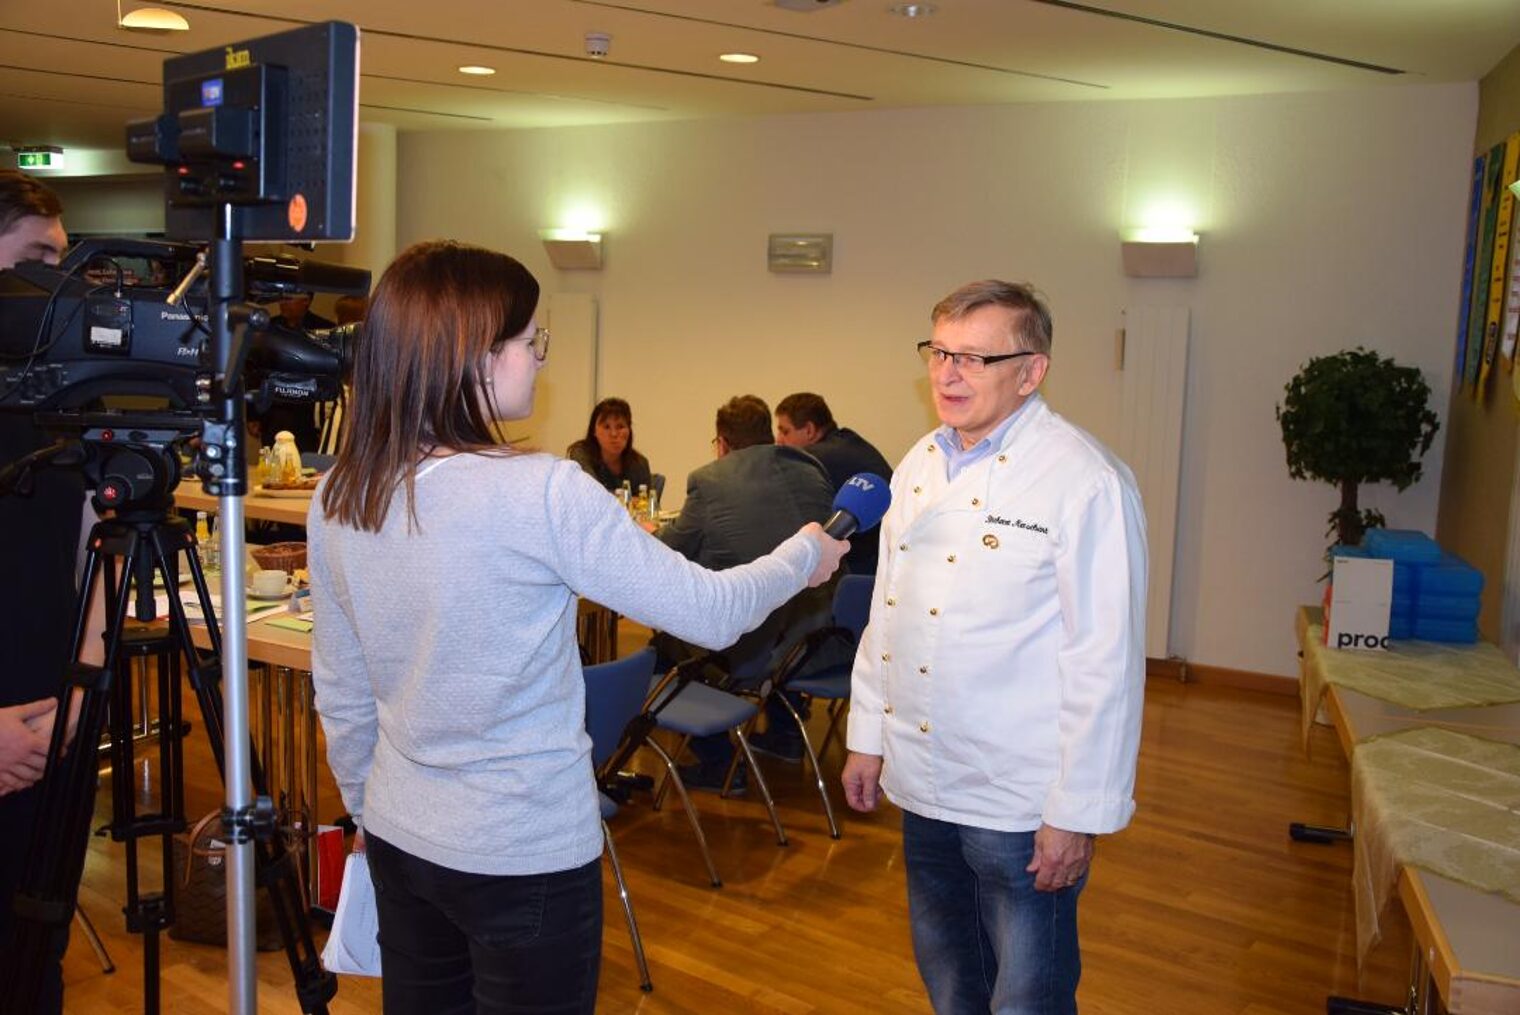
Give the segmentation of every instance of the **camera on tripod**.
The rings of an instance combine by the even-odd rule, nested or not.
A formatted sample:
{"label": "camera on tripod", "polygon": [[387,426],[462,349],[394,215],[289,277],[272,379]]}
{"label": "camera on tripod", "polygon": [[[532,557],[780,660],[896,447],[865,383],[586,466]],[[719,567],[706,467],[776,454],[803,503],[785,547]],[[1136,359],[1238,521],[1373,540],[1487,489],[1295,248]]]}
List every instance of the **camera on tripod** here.
{"label": "camera on tripod", "polygon": [[[73,629],[76,658],[59,693],[61,708],[79,695],[79,740],[94,748],[110,714],[114,777],[131,771],[131,657],[151,658],[160,679],[160,814],[135,815],[130,789],[117,793],[110,832],[127,845],[129,930],[144,934],[144,1008],[158,1011],[158,933],[174,921],[174,883],[164,859],[158,892],[138,893],[136,840],[157,836],[167,857],[169,835],[185,828],[178,678],[189,680],[226,791],[220,838],[226,843],[229,1012],[250,1015],[256,1008],[252,895],[256,881],[269,895],[303,1012],[323,1013],[337,986],[314,949],[294,855],[274,819],[264,774],[249,741],[242,495],[247,492],[246,401],[316,401],[337,395],[358,329],[295,333],[274,327],[255,302],[293,291],[368,292],[369,272],[278,257],[243,257],[243,241],[300,242],[353,239],[358,93],[358,30],[351,24],[328,22],[165,60],[163,114],[127,125],[128,156],[163,165],[169,242],[94,239],[72,248],[56,268],[28,262],[0,275],[0,412],[31,412],[39,426],[65,438],[0,471],[0,492],[45,463],[81,468],[99,506],[114,509],[90,533]],[[15,941],[0,959],[0,1009],[34,1011],[54,939],[73,914],[92,819],[97,770],[95,749],[68,751],[64,723],[54,725],[27,865],[17,895]],[[171,512],[182,452],[193,445],[196,472],[208,493],[221,498],[223,638],[189,527]],[[137,620],[153,620],[155,577],[173,591],[182,559],[188,566],[211,651],[196,647],[182,599],[167,595],[168,625],[127,630],[128,603],[138,602]],[[79,655],[97,585],[107,604],[103,666],[86,663]]]}
{"label": "camera on tripod", "polygon": [[[214,383],[208,301],[204,279],[196,282],[175,300],[167,281],[190,275],[199,263],[196,248],[186,244],[120,239],[88,239],[70,249],[58,267],[27,261],[0,275],[0,410],[66,412],[87,409],[105,399],[122,396],[162,399],[167,410],[196,412],[209,404]],[[267,314],[251,322],[242,384],[259,407],[273,400],[305,402],[333,399],[348,368],[359,329],[354,325],[299,333],[270,323]],[[369,291],[369,271],[284,257],[259,256],[244,258],[245,298],[250,303],[267,302],[292,292],[319,291],[361,295]]]}

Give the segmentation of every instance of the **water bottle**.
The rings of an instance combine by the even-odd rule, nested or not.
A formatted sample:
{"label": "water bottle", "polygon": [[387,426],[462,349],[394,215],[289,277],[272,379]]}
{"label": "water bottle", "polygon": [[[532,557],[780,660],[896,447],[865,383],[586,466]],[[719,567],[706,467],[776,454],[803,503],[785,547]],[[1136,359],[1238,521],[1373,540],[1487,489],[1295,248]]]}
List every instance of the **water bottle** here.
{"label": "water bottle", "polygon": [[217,547],[211,536],[210,524],[207,512],[198,510],[196,518],[195,535],[203,568],[215,570],[217,566]]}

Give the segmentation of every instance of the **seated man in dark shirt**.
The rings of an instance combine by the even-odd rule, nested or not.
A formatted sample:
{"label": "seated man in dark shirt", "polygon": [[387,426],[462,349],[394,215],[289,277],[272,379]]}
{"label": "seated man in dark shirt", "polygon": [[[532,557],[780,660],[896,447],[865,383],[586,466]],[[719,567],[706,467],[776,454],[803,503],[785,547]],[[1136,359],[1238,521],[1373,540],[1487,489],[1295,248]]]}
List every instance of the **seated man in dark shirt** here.
{"label": "seated man in dark shirt", "polygon": [[[825,522],[831,512],[834,491],[821,464],[808,454],[773,442],[768,406],[755,395],[736,396],[718,409],[715,423],[717,460],[689,474],[686,499],[678,518],[656,531],[657,538],[695,562],[716,570],[748,563],[768,553],[807,522]],[[726,652],[731,671],[764,675],[779,650],[809,627],[828,623],[833,586],[829,585],[802,592]],[[683,780],[697,788],[719,788],[734,750],[725,735],[691,743],[702,763],[697,770],[682,771]],[[773,725],[791,722],[779,705],[772,714]]]}
{"label": "seated man in dark shirt", "polygon": [[[861,472],[873,473],[886,480],[891,480],[892,468],[876,448],[850,429],[838,427],[827,404],[821,396],[806,391],[786,396],[775,409],[776,440],[778,444],[803,449],[819,460],[829,474],[831,484],[836,491],[852,476]],[[874,575],[877,565],[879,532],[875,529],[850,536],[851,550],[844,560],[851,574]]]}

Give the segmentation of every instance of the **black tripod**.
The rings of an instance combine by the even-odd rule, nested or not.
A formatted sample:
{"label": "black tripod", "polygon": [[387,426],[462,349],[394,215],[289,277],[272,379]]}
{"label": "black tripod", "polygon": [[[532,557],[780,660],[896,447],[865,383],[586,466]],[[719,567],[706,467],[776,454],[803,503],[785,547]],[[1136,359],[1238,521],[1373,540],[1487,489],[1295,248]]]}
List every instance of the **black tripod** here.
{"label": "black tripod", "polygon": [[[175,920],[171,836],[185,829],[182,743],[187,728],[181,712],[180,662],[197,699],[219,772],[225,777],[221,637],[191,531],[185,521],[167,515],[179,465],[170,445],[115,447],[105,456],[118,467],[106,470],[97,487],[96,506],[117,509],[116,518],[96,524],[90,535],[73,640],[76,660],[82,646],[96,580],[103,567],[107,622],[103,665],[71,664],[56,714],[66,716],[76,688],[81,698],[75,748],[68,751],[67,722],[55,722],[28,863],[17,895],[15,945],[4,958],[0,1011],[29,1014],[38,1004],[44,964],[74,910],[92,816],[97,772],[95,746],[105,728],[110,731],[113,786],[112,838],[127,843],[127,930],[144,935],[144,1011],[150,1015],[159,1012],[159,934]],[[240,822],[255,838],[255,880],[269,895],[303,1012],[323,1014],[336,989],[336,978],[321,967],[306,918],[294,853],[278,831],[261,769],[255,758],[250,772],[257,801],[252,817],[223,815],[236,834]],[[133,657],[156,661],[162,809],[157,813],[136,814],[133,783],[132,688],[130,669]],[[209,654],[193,645],[184,604],[177,597],[180,554],[184,553],[212,646]],[[161,892],[139,892],[137,839],[157,835],[162,842]],[[168,591],[168,626],[127,626],[129,602],[138,621],[155,620],[154,575]]]}

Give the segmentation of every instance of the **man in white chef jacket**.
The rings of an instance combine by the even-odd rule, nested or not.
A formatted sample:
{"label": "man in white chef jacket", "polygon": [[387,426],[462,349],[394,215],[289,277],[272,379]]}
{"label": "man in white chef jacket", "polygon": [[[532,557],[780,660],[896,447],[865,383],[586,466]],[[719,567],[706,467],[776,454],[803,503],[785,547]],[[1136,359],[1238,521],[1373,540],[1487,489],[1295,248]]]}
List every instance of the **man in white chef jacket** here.
{"label": "man in white chef jacket", "polygon": [[1144,516],[1131,471],[1096,440],[1052,411],[1037,392],[1050,364],[1051,318],[1042,298],[1028,286],[988,280],[960,287],[934,307],[932,339],[920,345],[941,427],[916,442],[892,476],[893,501],[884,521],[870,620],[855,662],[844,786],[851,807],[871,811],[883,793],[901,809],[912,931],[916,960],[937,1013],[1073,1014],[1081,964],[1075,911],[1093,857],[1094,837],[1124,828],[1131,815],[1143,696],[1146,563]]}

